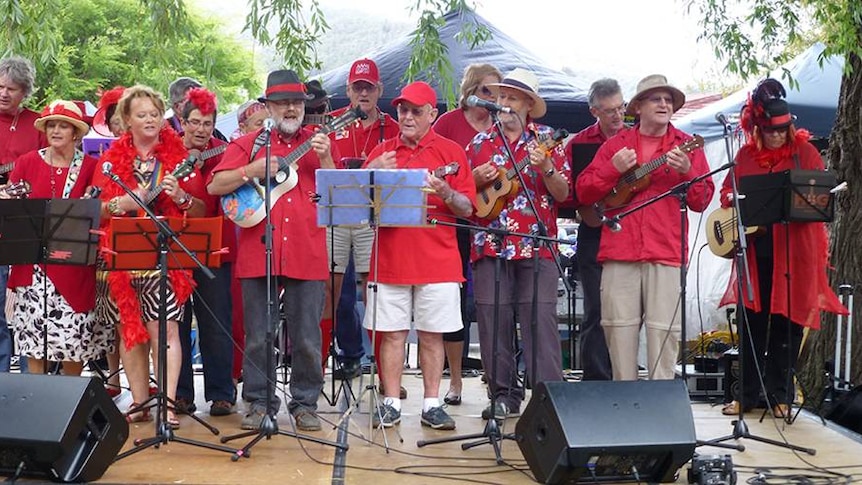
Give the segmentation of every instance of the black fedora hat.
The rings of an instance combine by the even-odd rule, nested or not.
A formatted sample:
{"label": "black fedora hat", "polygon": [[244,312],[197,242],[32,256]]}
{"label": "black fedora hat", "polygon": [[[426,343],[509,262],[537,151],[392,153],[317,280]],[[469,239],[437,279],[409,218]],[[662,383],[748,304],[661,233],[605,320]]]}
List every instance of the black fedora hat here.
{"label": "black fedora hat", "polygon": [[312,98],[307,103],[308,108],[316,108],[325,105],[331,96],[327,92],[322,86],[320,81],[315,79],[316,80],[311,80],[305,83],[307,92]]}
{"label": "black fedora hat", "polygon": [[260,102],[285,100],[290,99],[307,101],[313,99],[313,96],[307,94],[305,84],[300,80],[298,75],[293,70],[277,70],[272,72],[268,75],[266,91],[263,97],[257,98]]}

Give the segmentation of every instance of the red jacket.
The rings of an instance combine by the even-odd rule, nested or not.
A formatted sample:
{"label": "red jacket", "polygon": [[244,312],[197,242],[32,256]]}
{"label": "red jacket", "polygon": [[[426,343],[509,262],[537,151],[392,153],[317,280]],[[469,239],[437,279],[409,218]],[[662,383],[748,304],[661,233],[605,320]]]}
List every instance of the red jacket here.
{"label": "red jacket", "polygon": [[[612,232],[605,226],[603,232],[597,261],[651,262],[674,266],[680,266],[680,250],[681,232],[678,200],[671,196],[662,199],[638,211],[632,213],[621,220],[622,231]],[[616,184],[621,175],[611,162],[613,155],[627,146],[638,151],[638,163],[643,164],[655,159],[692,137],[670,125],[657,151],[649,154],[639,152],[639,124],[632,129],[624,131],[611,138],[600,148],[591,164],[581,174],[575,182],[579,200],[582,204],[593,204],[607,196]],[[692,167],[686,174],[680,174],[666,166],[652,172],[650,185],[635,194],[629,203],[631,207],[665,192],[679,183],[691,180],[708,172],[709,168],[703,150],[697,149],[688,154]],[[701,212],[706,209],[714,193],[714,183],[708,178],[691,186],[687,193],[687,205],[692,211]]]}
{"label": "red jacket", "polygon": [[[771,313],[787,316],[788,288],[786,276],[787,266],[787,248],[790,252],[790,320],[802,326],[819,329],[821,310],[839,314],[848,313],[830,287],[826,271],[829,261],[827,235],[824,223],[788,223],[789,241],[786,236],[784,223],[772,225],[774,265],[772,275]],[[816,148],[807,141],[808,132],[797,132],[796,145],[771,168],[761,166],[756,160],[764,155],[751,144],[744,145],[737,154],[735,172],[737,179],[744,176],[782,171],[797,168],[792,156],[794,151],[799,154],[800,169],[811,170],[824,170],[824,164]],[[761,308],[761,296],[759,292],[759,276],[756,261],[755,244],[749,244],[746,253],[754,299],[744,301],[745,306],[758,313]],[[735,261],[728,287],[720,305],[737,303],[736,268]],[[721,188],[721,203],[724,208],[731,205],[727,195],[733,192],[729,174]]]}

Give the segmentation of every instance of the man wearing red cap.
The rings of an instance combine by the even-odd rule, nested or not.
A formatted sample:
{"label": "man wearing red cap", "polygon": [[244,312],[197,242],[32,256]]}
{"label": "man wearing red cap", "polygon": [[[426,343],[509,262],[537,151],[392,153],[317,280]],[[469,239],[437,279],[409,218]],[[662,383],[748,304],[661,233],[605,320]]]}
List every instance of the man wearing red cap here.
{"label": "man wearing red cap", "polygon": [[[316,413],[318,397],[323,387],[323,372],[321,366],[321,334],[319,324],[324,301],[324,282],[327,278],[325,232],[317,223],[317,209],[308,194],[315,192],[315,171],[320,168],[332,169],[339,152],[326,135],[313,133],[301,127],[308,98],[305,86],[293,70],[279,70],[269,73],[265,96],[261,98],[275,124],[271,134],[271,175],[279,171],[277,158],[288,155],[306,142],[310,142],[311,150],[300,157],[292,170],[296,176],[296,186],[274,199],[270,213],[273,226],[271,288],[284,287],[282,302],[285,309],[293,362],[290,386],[291,401],[288,406],[299,430],[312,431],[322,428]],[[267,329],[277,324],[278,312],[274,304],[271,308],[272,321],[267,321],[266,249],[264,245],[265,223],[240,229],[235,273],[241,280],[246,338],[246,351],[243,367],[244,374],[243,397],[250,405],[241,425],[243,429],[259,429],[268,414],[273,420],[282,403],[275,393],[267,403],[267,384],[275,382],[275,369],[266,367],[267,353],[273,350],[266,345]],[[267,143],[265,129],[242,136],[230,144],[221,163],[214,170],[207,190],[214,195],[228,194],[247,184],[265,178],[266,162],[262,148]]]}
{"label": "man wearing red cap", "polygon": [[[17,158],[25,153],[47,146],[47,140],[45,134],[34,127],[34,122],[38,119],[39,114],[22,106],[23,102],[33,91],[35,80],[35,69],[29,60],[19,57],[9,57],[0,60],[0,166],[9,169],[3,172],[8,174],[11,169],[11,165]],[[0,312],[0,372],[10,371],[12,346],[10,334],[4,312]],[[0,309],[5,308],[6,296],[6,284],[8,276],[8,266],[0,266]],[[7,175],[1,175],[0,184],[5,181]]]}
{"label": "man wearing red cap", "polygon": [[[376,291],[368,291],[364,327],[376,330],[381,337],[380,363],[384,400],[372,417],[373,425],[388,427],[400,422],[401,414],[400,384],[403,368],[405,343],[411,324],[411,316],[419,338],[419,360],[423,375],[424,399],[420,422],[435,429],[455,429],[455,422],[440,405],[439,390],[444,360],[443,333],[457,331],[463,326],[460,314],[460,284],[464,282],[454,226],[434,226],[425,228],[384,227],[379,229],[372,256],[370,279],[376,282]],[[431,127],[438,114],[436,92],[426,83],[419,81],[407,85],[392,103],[398,110],[399,136],[385,141],[370,153],[365,168],[400,169],[429,169],[426,181],[432,192],[426,201],[439,220],[455,222],[455,217],[467,217],[472,214],[475,201],[475,188],[469,171],[464,150],[458,144],[436,134]],[[457,173],[438,178],[431,172],[454,161],[461,165]]]}
{"label": "man wearing red cap", "polygon": [[[383,92],[377,65],[373,60],[365,58],[354,61],[349,72],[346,91],[351,105],[331,113],[334,118],[357,106],[368,116],[363,120],[358,120],[341,130],[329,135],[343,157],[337,164],[339,168],[355,168],[365,161],[369,153],[380,143],[398,135],[398,125],[390,116],[378,108],[378,101]],[[373,235],[371,228],[367,227],[337,227],[327,231],[327,252],[334,260],[330,270],[334,272],[334,288],[327,288],[328,293],[321,326],[325,337],[333,328],[333,312],[331,295],[341,295],[344,278],[352,251],[355,270],[360,276],[364,289],[369,269],[369,261]],[[360,322],[349,312],[343,312],[344,318],[338,322],[337,335],[341,352],[342,368],[335,371],[332,377],[341,379],[356,377],[360,371],[360,360],[363,354],[361,328]],[[379,349],[379,342],[375,342],[375,355]],[[352,282],[346,291],[354,291]],[[327,287],[331,284],[327,279]]]}

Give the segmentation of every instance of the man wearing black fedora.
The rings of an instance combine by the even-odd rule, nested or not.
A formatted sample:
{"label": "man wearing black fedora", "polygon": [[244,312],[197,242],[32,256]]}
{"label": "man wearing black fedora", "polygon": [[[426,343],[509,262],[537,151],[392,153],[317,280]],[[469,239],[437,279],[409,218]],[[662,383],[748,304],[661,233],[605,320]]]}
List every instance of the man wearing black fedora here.
{"label": "man wearing black fedora", "polygon": [[[687,228],[681,226],[678,198],[665,197],[625,217],[620,228],[604,226],[597,259],[602,264],[601,291],[601,322],[611,359],[614,380],[636,380],[638,376],[638,352],[640,328],[646,326],[647,366],[650,379],[673,379],[680,343],[681,330],[679,269],[681,265],[681,236],[687,236]],[[667,82],[666,76],[655,74],[644,78],[637,84],[637,92],[628,105],[626,114],[639,116],[639,122],[630,130],[623,131],[606,141],[598,151],[592,163],[581,173],[576,182],[576,190],[581,204],[588,205],[598,202],[608,195],[626,171],[666,155],[666,163],[652,173],[647,186],[634,192],[628,206],[632,207],[662,194],[671,188],[708,172],[709,168],[702,149],[696,149],[687,154],[677,148],[692,137],[672,126],[670,119],[685,103],[685,94]],[[715,189],[711,177],[689,186],[686,201],[691,211],[702,212],[708,205]]]}
{"label": "man wearing black fedora", "polygon": [[[287,326],[292,348],[291,400],[288,407],[300,431],[320,430],[320,422],[316,414],[318,397],[323,387],[323,374],[321,366],[321,334],[319,325],[324,299],[324,282],[328,276],[324,228],[317,226],[315,205],[307,194],[315,191],[315,171],[320,168],[331,169],[335,167],[333,159],[339,155],[325,134],[316,134],[302,127],[306,101],[310,100],[305,85],[293,70],[277,70],[269,74],[265,95],[258,100],[265,104],[274,125],[271,135],[271,174],[278,171],[277,157],[288,155],[309,139],[312,149],[296,161],[297,186],[285,192],[273,202],[270,214],[273,225],[272,244],[272,267],[273,287],[283,286],[282,304],[286,311]],[[243,399],[249,403],[241,428],[259,429],[265,415],[276,416],[281,403],[277,395],[266,401],[267,382],[275,382],[275,367],[266,368],[268,348],[265,341],[268,326],[277,324],[278,312],[275,304],[271,313],[273,321],[266,321],[267,287],[265,268],[264,223],[239,229],[236,273],[241,282],[246,336],[246,348],[244,358]],[[238,138],[229,145],[222,161],[214,170],[208,189],[212,195],[227,195],[250,181],[264,178],[266,160],[261,149],[266,136],[262,129]]]}

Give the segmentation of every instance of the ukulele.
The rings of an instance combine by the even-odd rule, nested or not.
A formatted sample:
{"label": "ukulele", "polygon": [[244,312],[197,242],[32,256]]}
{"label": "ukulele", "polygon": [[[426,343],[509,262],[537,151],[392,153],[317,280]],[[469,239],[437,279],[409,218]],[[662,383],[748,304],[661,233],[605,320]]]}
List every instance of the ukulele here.
{"label": "ukulele", "polygon": [[[636,193],[649,186],[650,182],[650,174],[668,162],[668,152],[649,162],[643,165],[633,167],[620,176],[619,180],[616,185],[611,191],[600,203],[600,209],[609,209],[618,208],[629,202]],[[689,153],[698,148],[704,147],[704,139],[699,135],[694,135],[694,137],[675,148],[685,153]]]}
{"label": "ukulele", "polygon": [[[712,212],[707,218],[705,229],[707,241],[711,252],[717,256],[728,259],[733,257],[738,239],[737,224],[737,219],[732,208],[719,208]],[[743,232],[748,236],[756,236],[765,230],[759,226],[747,227],[746,225]]]}
{"label": "ukulele", "polygon": [[[497,177],[477,192],[477,205],[476,216],[485,219],[494,219],[499,215],[509,198],[518,192],[520,184],[517,178],[517,173],[530,164],[530,158],[529,154],[509,169],[499,167]],[[558,129],[550,135],[541,135],[537,136],[538,147],[550,154],[551,150],[561,144],[568,135],[566,129]]]}

